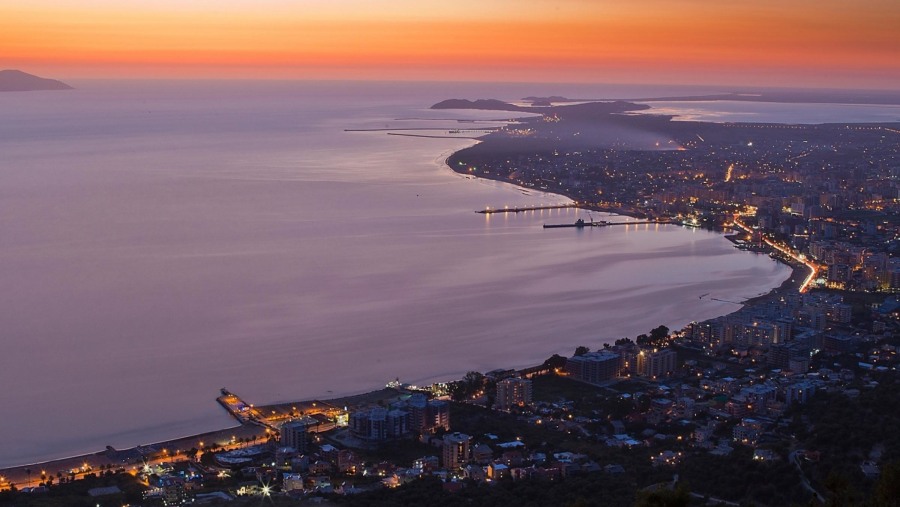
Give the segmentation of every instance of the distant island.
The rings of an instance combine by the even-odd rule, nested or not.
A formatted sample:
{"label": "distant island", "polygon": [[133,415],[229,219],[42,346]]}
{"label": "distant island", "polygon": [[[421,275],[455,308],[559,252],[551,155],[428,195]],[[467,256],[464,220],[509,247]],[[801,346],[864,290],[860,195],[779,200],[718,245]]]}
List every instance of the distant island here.
{"label": "distant island", "polygon": [[13,91],[65,90],[74,89],[70,85],[54,79],[43,78],[17,70],[0,70],[0,92]]}
{"label": "distant island", "polygon": [[456,99],[449,99],[437,103],[431,106],[431,109],[466,109],[489,110],[516,111],[521,111],[528,112],[531,108],[517,106],[497,99],[480,99],[476,100]]}

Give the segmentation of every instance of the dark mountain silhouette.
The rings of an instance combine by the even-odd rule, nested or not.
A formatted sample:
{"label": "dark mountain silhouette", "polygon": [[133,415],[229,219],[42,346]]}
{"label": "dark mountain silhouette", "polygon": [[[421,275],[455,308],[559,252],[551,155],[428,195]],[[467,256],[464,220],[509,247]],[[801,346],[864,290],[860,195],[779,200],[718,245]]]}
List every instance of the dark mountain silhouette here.
{"label": "dark mountain silhouette", "polygon": [[38,77],[18,70],[0,70],[0,91],[25,91],[48,90],[63,90],[72,89],[72,87],[60,81]]}

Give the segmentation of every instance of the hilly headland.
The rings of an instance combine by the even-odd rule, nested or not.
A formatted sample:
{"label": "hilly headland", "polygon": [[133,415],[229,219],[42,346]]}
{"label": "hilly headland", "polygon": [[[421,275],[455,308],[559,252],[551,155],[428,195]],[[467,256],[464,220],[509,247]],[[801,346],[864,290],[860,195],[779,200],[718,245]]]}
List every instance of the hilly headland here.
{"label": "hilly headland", "polygon": [[8,70],[0,70],[0,92],[15,91],[67,90],[73,89],[73,87],[61,81],[37,76],[18,70]]}

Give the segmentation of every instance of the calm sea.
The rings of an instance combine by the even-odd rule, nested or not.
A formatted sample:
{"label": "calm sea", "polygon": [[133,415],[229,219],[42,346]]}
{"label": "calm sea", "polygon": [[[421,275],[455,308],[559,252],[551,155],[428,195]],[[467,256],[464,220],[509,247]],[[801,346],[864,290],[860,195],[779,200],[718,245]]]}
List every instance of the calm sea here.
{"label": "calm sea", "polygon": [[72,92],[0,93],[0,467],[98,450],[109,444],[120,448],[228,426],[233,423],[213,400],[223,386],[256,403],[330,397],[375,389],[394,378],[418,383],[455,378],[468,371],[537,364],[550,355],[645,332],[662,323],[672,328],[737,309],[737,305],[697,296],[737,301],[763,293],[787,278],[789,270],[764,256],[738,251],[718,234],[672,226],[634,226],[587,230],[542,230],[543,222],[573,222],[581,213],[575,210],[486,217],[472,212],[483,207],[561,202],[563,198],[455,175],[442,163],[447,155],[473,141],[406,137],[343,129],[457,128],[494,122],[458,124],[457,120],[502,120],[506,113],[427,110],[428,105],[448,97],[517,99],[530,94],[619,97],[657,95],[661,89],[535,85],[239,82],[83,82]]}

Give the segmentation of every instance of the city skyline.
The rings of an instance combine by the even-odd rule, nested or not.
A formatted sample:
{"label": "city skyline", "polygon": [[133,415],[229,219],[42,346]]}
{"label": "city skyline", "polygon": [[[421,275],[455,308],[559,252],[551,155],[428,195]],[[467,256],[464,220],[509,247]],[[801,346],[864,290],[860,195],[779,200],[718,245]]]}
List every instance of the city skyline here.
{"label": "city skyline", "polygon": [[630,3],[527,0],[523,2],[430,2],[411,4],[396,0],[375,3],[351,0],[335,4],[274,0],[219,3],[203,0],[184,5],[172,1],[119,3],[106,0],[83,1],[40,0],[26,4],[0,6],[0,43],[5,49],[4,66],[58,78],[198,78],[338,79],[649,83],[767,86],[891,88],[900,76],[896,63],[900,46],[900,5],[882,0],[868,2],[864,9],[846,0],[785,2],[726,3],[713,6],[694,0],[671,2],[648,0]]}

